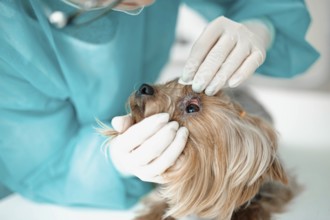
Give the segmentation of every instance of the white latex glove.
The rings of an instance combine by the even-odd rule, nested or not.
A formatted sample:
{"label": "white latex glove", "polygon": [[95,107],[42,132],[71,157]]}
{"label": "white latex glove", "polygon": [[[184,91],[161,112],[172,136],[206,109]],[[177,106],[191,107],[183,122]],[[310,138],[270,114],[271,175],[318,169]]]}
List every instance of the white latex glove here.
{"label": "white latex glove", "polygon": [[238,23],[222,16],[216,19],[209,24],[195,43],[192,49],[183,71],[182,78],[178,81],[184,84],[192,84],[192,87],[195,92],[201,92],[205,89],[206,95],[213,95],[219,91],[227,82],[230,87],[236,87],[256,71],[256,69],[264,62],[267,48],[272,43],[272,32],[269,27],[262,20],[250,20],[244,23]]}
{"label": "white latex glove", "polygon": [[169,122],[169,113],[160,113],[148,117],[136,124],[132,125],[132,119],[130,115],[121,116],[113,118],[112,125],[115,130],[122,133],[110,141],[109,149],[109,153],[114,165],[120,173],[127,176],[134,175],[144,181],[159,183],[166,183],[162,175],[167,169],[173,165],[182,152],[186,144],[188,136],[188,130],[184,127],[179,128],[179,124],[175,121]]}

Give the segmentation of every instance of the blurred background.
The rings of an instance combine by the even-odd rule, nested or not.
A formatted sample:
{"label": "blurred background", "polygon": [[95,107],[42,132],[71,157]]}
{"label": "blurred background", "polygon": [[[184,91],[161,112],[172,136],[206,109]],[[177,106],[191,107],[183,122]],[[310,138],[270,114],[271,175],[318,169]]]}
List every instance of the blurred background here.
{"label": "blurred background", "polygon": [[[288,170],[297,177],[298,181],[304,186],[304,190],[290,206],[287,212],[278,215],[275,219],[282,220],[296,219],[305,220],[328,220],[330,215],[330,171],[330,51],[330,23],[330,0],[307,0],[306,2],[310,10],[312,21],[307,38],[310,43],[320,52],[321,56],[317,62],[306,72],[292,79],[278,79],[257,75],[253,76],[246,84],[273,116],[280,140],[280,155]],[[101,220],[129,220],[133,218],[136,207],[128,212],[117,212],[85,208],[81,209],[55,206],[47,204],[38,204],[27,200],[15,194],[0,201],[0,220],[7,220],[70,220],[74,219],[81,220],[90,219]],[[170,61],[158,81],[163,82],[180,75],[184,64],[193,43],[206,25],[205,21],[197,14],[184,5],[180,11],[180,17],[177,30],[177,41],[173,48]]]}

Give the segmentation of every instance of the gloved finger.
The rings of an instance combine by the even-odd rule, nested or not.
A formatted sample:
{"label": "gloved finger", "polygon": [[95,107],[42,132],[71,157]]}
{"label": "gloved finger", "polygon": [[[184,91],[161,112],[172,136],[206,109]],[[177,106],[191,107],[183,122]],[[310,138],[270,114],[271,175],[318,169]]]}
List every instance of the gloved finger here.
{"label": "gloved finger", "polygon": [[192,89],[196,92],[202,92],[213,78],[214,76],[235,46],[236,42],[233,38],[229,35],[224,34],[213,47],[209,52],[196,73],[196,74],[193,80]]}
{"label": "gloved finger", "polygon": [[130,114],[122,116],[117,116],[113,118],[111,122],[112,126],[116,131],[121,133],[128,129],[133,123],[133,122],[132,118]]}
{"label": "gloved finger", "polygon": [[261,65],[264,60],[264,58],[261,52],[259,51],[255,51],[248,57],[246,59],[242,65],[239,68],[233,75],[230,79],[228,83],[231,88],[236,87],[240,84],[256,71],[257,68]]}
{"label": "gloved finger", "polygon": [[145,168],[140,170],[143,171],[142,178],[145,177],[145,178],[154,181],[152,182],[159,181],[159,179],[165,180],[161,178],[158,177],[160,176],[169,168],[174,165],[184,149],[186,145],[189,133],[187,128],[183,127],[181,127],[177,132],[175,138],[168,148],[156,159],[151,163],[145,166]]}
{"label": "gloved finger", "polygon": [[160,113],[148,117],[144,119],[140,122],[129,127],[126,131],[115,138],[114,138],[112,142],[122,143],[120,145],[123,147],[125,147],[124,151],[129,152],[131,151],[140,145],[157,132],[164,126],[166,125],[169,119],[169,114],[167,113]]}
{"label": "gloved finger", "polygon": [[175,137],[176,134],[179,127],[179,123],[175,121],[171,121],[173,122],[170,122],[162,128],[155,134],[134,150],[130,155],[132,159],[139,166],[148,164],[164,152],[164,151],[172,142]]}
{"label": "gloved finger", "polygon": [[192,81],[199,67],[213,46],[218,40],[223,30],[221,27],[219,27],[217,22],[214,21],[209,24],[201,35],[196,41],[192,48],[189,56],[183,69],[183,73],[181,78],[183,82],[188,82]]}
{"label": "gloved finger", "polygon": [[244,62],[244,61],[250,54],[250,49],[248,45],[244,44],[237,44],[235,48],[233,49],[228,57],[225,61],[221,66],[219,70],[214,77],[207,87],[205,91],[205,94],[211,96],[217,93],[220,89],[224,87],[228,80],[234,73]]}

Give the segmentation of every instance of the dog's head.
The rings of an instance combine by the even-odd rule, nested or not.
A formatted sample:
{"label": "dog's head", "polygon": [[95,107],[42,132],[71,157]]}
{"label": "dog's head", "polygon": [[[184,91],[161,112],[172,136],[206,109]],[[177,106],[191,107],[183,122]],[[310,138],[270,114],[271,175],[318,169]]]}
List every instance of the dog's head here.
{"label": "dog's head", "polygon": [[180,217],[193,213],[201,217],[213,218],[220,215],[225,219],[229,219],[235,209],[252,199],[259,189],[262,183],[270,179],[286,183],[286,176],[276,155],[277,147],[277,139],[276,134],[271,125],[259,118],[252,116],[245,112],[243,108],[232,100],[222,91],[214,96],[207,96],[202,93],[196,93],[192,91],[191,86],[180,85],[175,80],[162,85],[151,85],[144,84],[130,97],[129,102],[132,116],[135,122],[139,122],[144,118],[157,113],[169,112],[171,120],[177,121],[181,126],[185,126],[189,131],[189,136],[187,144],[182,154],[174,166],[167,170],[164,175],[167,181],[162,188],[163,195],[170,207],[167,214],[176,217]]}

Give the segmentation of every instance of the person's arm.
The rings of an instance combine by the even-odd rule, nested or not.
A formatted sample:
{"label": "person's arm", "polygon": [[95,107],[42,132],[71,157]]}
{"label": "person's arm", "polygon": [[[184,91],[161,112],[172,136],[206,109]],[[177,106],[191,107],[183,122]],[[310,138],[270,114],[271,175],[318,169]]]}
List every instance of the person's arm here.
{"label": "person's arm", "polygon": [[0,59],[0,183],[7,188],[35,201],[56,203],[64,205],[100,207],[115,209],[123,209],[132,206],[138,199],[152,188],[151,184],[144,183],[135,177],[122,177],[116,170],[111,162],[107,160],[101,150],[102,143],[105,139],[98,134],[94,128],[98,126],[92,123],[80,124],[76,118],[75,109],[69,99],[62,99],[58,91],[48,87],[55,96],[51,97],[41,91],[31,82],[24,79],[23,74],[17,72],[12,66]]}
{"label": "person's arm", "polygon": [[277,77],[292,77],[305,71],[316,61],[319,56],[318,52],[306,41],[306,33],[311,22],[311,18],[307,8],[303,0],[272,0],[266,1],[260,0],[232,1],[208,0],[206,1],[193,0],[185,2],[190,6],[202,14],[207,19],[211,21],[220,16],[223,15],[237,22],[243,22],[252,19],[267,19],[274,27],[274,39],[271,48],[268,49],[265,62],[257,69],[257,73]]}

